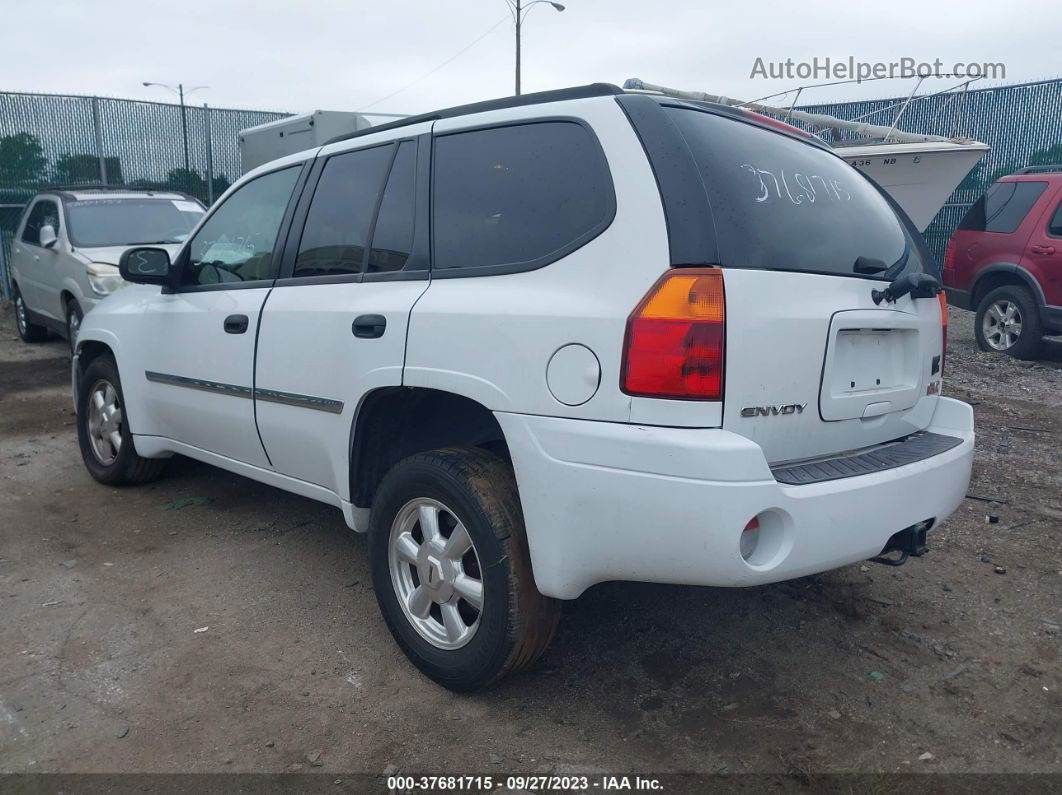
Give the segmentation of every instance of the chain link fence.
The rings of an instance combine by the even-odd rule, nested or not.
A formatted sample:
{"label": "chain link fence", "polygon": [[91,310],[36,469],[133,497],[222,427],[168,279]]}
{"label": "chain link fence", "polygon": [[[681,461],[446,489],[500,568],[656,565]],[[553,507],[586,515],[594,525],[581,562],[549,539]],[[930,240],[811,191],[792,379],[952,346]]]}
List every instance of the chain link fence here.
{"label": "chain link fence", "polygon": [[100,184],[183,191],[209,204],[240,176],[240,160],[237,141],[238,130],[284,118],[288,113],[229,109],[95,97],[0,92],[0,293],[11,296],[6,263],[12,237],[23,207],[36,191],[48,185],[83,185]]}
{"label": "chain link fence", "polygon": [[[285,117],[287,113],[213,108],[95,97],[9,93],[0,93],[0,291],[10,296],[5,257],[22,208],[35,191],[48,184],[118,184],[132,187],[181,190],[209,204],[241,174],[237,137],[239,130]],[[938,266],[951,233],[967,208],[998,177],[1031,165],[1062,163],[1062,78],[1030,83],[918,97],[905,110],[897,126],[912,132],[965,136],[985,142],[992,150],[959,186],[925,233]],[[799,109],[891,125],[905,97],[805,106]]]}

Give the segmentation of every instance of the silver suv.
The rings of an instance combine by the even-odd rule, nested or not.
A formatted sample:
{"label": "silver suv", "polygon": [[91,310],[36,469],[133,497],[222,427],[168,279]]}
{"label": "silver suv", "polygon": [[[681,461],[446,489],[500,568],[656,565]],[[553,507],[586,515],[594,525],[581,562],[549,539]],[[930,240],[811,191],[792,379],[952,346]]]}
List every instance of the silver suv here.
{"label": "silver suv", "polygon": [[73,349],[83,316],[100,300],[124,285],[117,266],[121,254],[132,246],[145,244],[158,245],[173,254],[206,210],[197,199],[178,192],[136,191],[124,188],[73,187],[48,189],[37,194],[29,203],[17,227],[11,258],[14,304],[19,335],[26,342],[42,341],[51,330],[68,339]]}

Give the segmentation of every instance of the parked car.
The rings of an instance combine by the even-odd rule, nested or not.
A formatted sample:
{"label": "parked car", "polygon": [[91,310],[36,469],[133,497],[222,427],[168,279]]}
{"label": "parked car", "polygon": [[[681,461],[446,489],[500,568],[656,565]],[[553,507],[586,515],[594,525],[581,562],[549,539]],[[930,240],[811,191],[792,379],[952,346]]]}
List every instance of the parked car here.
{"label": "parked car", "polygon": [[1023,359],[1034,359],[1042,354],[1044,335],[1062,334],[1062,166],[1036,166],[997,180],[969,210],[948,242],[942,276],[950,305],[976,311],[975,332],[981,350],[1004,353]]}
{"label": "parked car", "polygon": [[946,312],[922,237],[886,194],[824,146],[794,129],[739,110],[594,85],[461,107],[358,133],[250,171],[208,214],[176,256],[149,246],[122,255],[122,277],[137,284],[105,299],[83,324],[73,368],[81,453],[91,476],[109,486],[149,481],[176,452],[338,507],[351,529],[367,531],[374,588],[385,621],[404,652],[427,675],[453,690],[475,689],[536,660],[555,633],[561,601],[609,579],[741,587],[800,577],[880,555],[920,555],[927,535],[964,500],[975,435],[971,407],[941,395]]}
{"label": "parked car", "polygon": [[43,341],[51,331],[69,340],[72,350],[84,315],[101,299],[123,285],[117,266],[121,254],[131,246],[153,244],[175,254],[186,236],[206,210],[197,199],[177,192],[136,191],[125,188],[75,187],[53,187],[36,194],[27,205],[16,229],[10,263],[16,324],[23,342]]}

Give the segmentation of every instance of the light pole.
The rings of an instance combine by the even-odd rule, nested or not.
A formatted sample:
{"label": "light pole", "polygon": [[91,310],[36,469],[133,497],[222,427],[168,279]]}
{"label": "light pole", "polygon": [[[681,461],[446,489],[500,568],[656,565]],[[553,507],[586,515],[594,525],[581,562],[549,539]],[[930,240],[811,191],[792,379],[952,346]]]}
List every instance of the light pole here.
{"label": "light pole", "polygon": [[[185,91],[181,82],[175,87],[167,84],[145,81],[142,86],[149,87],[153,86],[165,88],[178,96],[180,105],[183,147],[185,178],[186,183],[185,190],[190,186],[187,183],[190,177],[190,167],[187,125],[186,107],[184,99]],[[195,91],[208,88],[206,85],[189,88],[187,93],[191,93]]]}
{"label": "light pole", "polygon": [[565,11],[565,6],[552,0],[533,0],[529,3],[524,3],[520,0],[506,0],[514,17],[516,42],[515,57],[515,93],[518,97],[521,93],[521,28],[523,19],[532,7],[544,3],[551,5],[558,12]]}

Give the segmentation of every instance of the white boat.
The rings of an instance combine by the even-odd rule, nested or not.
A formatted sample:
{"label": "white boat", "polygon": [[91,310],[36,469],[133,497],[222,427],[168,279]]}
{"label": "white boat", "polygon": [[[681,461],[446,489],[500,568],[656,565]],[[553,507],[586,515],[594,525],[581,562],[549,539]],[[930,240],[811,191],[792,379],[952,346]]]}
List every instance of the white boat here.
{"label": "white boat", "polygon": [[985,143],[965,138],[918,134],[897,129],[896,125],[909,103],[914,99],[914,91],[900,107],[892,126],[873,125],[859,120],[846,120],[824,114],[815,114],[753,102],[746,102],[719,95],[672,89],[633,79],[625,82],[624,88],[659,93],[681,99],[719,103],[744,108],[785,120],[797,121],[812,127],[858,135],[856,140],[826,140],[848,163],[873,179],[905,210],[920,231],[925,230],[955,189],[990,149]]}

